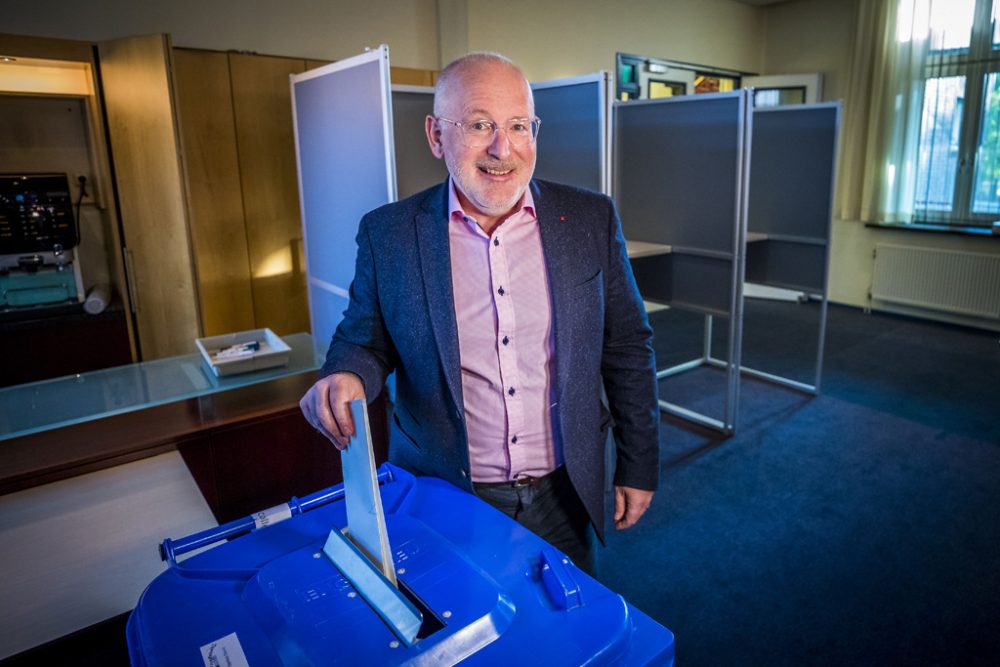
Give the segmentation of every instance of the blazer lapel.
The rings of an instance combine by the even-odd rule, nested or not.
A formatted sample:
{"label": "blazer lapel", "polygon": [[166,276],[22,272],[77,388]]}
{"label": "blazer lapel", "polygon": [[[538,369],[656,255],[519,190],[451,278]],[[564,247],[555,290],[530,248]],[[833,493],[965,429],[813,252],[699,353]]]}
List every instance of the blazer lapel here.
{"label": "blazer lapel", "polygon": [[573,317],[577,315],[562,297],[574,282],[573,259],[579,248],[574,249],[574,239],[572,235],[572,225],[566,223],[566,215],[559,210],[557,202],[545,197],[546,192],[540,189],[534,179],[531,184],[547,271],[551,301],[556,373],[556,395],[560,400],[568,379],[569,361],[573,355],[569,345]]}
{"label": "blazer lapel", "polygon": [[447,180],[445,183],[428,196],[415,219],[419,249],[421,275],[436,343],[447,383],[456,406],[462,407],[460,352],[454,304],[447,216]]}

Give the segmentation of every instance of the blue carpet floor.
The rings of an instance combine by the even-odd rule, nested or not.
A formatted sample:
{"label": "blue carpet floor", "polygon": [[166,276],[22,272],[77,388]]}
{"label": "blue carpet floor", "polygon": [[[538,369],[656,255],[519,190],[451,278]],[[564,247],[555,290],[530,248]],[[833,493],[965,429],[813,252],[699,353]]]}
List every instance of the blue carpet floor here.
{"label": "blue carpet floor", "polygon": [[[743,379],[737,435],[728,439],[673,418],[662,418],[661,487],[647,516],[633,529],[612,534],[600,560],[601,580],[676,633],[678,665],[1000,665],[1000,334],[830,307],[822,393],[816,398],[760,381]],[[808,379],[814,360],[818,306],[749,301],[745,318],[744,359]],[[660,368],[689,357],[701,347],[701,318],[669,311],[652,315]],[[703,368],[661,381],[661,396],[709,412],[721,402],[722,372]],[[725,348],[724,320],[714,326],[716,354]]]}

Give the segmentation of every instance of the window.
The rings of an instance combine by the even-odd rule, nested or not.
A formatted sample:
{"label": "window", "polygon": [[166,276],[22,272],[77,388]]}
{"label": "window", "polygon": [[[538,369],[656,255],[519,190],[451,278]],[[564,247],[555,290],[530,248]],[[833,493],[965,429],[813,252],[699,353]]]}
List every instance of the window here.
{"label": "window", "polygon": [[797,86],[795,87],[782,87],[759,89],[754,89],[754,106],[759,108],[764,107],[770,107],[791,104],[805,104],[807,91],[805,86]]}
{"label": "window", "polygon": [[916,182],[914,190],[914,218],[919,221],[985,226],[1000,217],[1000,22],[997,17],[1000,0],[901,0],[897,25],[897,39],[901,42],[926,40],[926,54],[923,65],[922,102],[916,156]]}
{"label": "window", "polygon": [[623,101],[642,99],[652,99],[696,93],[730,91],[738,89],[745,73],[713,67],[660,59],[651,57],[616,53],[616,99]]}

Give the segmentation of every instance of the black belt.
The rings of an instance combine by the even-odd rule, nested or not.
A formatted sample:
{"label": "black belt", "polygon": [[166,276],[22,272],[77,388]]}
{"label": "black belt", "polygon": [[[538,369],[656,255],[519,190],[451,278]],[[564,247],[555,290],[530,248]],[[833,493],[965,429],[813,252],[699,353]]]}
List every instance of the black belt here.
{"label": "black belt", "polygon": [[499,482],[474,482],[474,487],[485,488],[495,488],[499,487],[512,488],[516,489],[536,486],[542,482],[556,479],[557,477],[565,474],[565,466],[561,466],[546,475],[536,477],[527,475],[520,476],[512,480]]}

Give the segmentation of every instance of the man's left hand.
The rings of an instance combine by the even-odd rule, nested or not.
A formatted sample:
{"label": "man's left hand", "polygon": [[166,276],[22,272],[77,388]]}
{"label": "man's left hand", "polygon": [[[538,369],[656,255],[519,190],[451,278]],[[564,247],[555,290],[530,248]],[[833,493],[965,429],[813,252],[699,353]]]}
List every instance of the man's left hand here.
{"label": "man's left hand", "polygon": [[615,486],[615,528],[619,530],[626,529],[634,525],[649,507],[653,496],[653,491],[649,491],[622,486]]}

